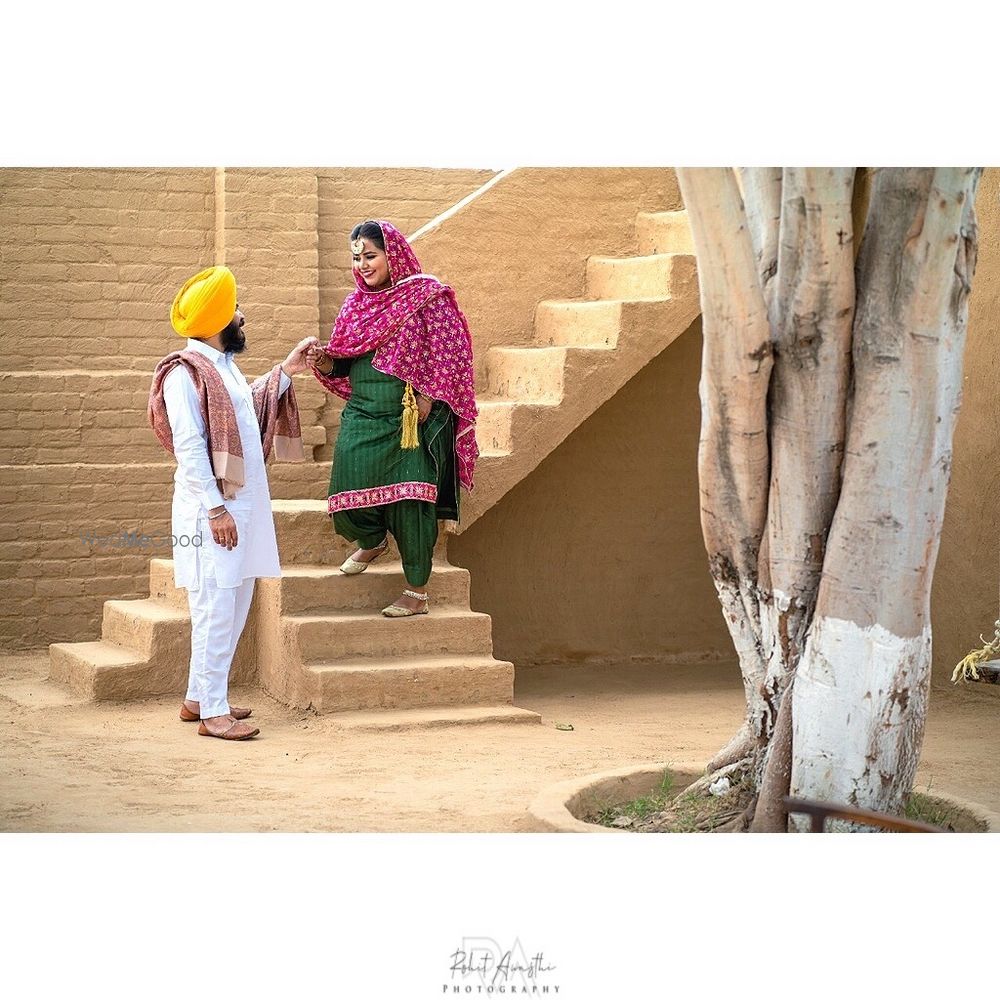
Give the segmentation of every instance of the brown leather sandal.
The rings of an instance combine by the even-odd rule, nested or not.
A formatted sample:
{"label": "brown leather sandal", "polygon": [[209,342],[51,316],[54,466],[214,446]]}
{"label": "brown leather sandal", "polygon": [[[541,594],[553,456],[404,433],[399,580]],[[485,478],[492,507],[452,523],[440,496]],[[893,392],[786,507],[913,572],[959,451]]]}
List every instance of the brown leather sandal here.
{"label": "brown leather sandal", "polygon": [[[183,702],[179,714],[180,719],[187,722],[196,721],[200,721],[200,713],[191,712]],[[244,708],[230,707],[229,714],[239,721],[248,718],[252,713],[252,709]]]}
{"label": "brown leather sandal", "polygon": [[235,720],[232,725],[222,733],[213,733],[205,726],[204,722],[200,722],[198,729],[198,734],[204,736],[209,736],[227,740],[243,740],[251,738],[259,734],[260,730],[257,728],[252,728],[247,724]]}

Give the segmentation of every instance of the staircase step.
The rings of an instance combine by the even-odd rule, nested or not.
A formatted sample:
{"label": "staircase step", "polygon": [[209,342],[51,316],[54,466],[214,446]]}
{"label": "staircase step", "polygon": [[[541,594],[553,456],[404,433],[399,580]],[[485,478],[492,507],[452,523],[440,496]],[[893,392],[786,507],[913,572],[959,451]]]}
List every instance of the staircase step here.
{"label": "staircase step", "polygon": [[672,212],[639,212],[636,221],[636,231],[640,253],[646,255],[668,253],[677,253],[694,254],[694,247],[687,211],[674,211]]}
{"label": "staircase step", "polygon": [[312,461],[310,447],[305,448],[306,462],[278,462],[272,458],[267,465],[268,480],[272,499],[290,499],[309,497],[325,504],[330,475],[330,463],[326,461]]}
{"label": "staircase step", "polygon": [[50,663],[50,680],[69,685],[74,692],[85,697],[96,699],[100,697],[99,691],[106,686],[101,682],[110,674],[139,670],[145,667],[145,662],[139,653],[105,641],[90,641],[71,643],[55,643],[49,645]]}
{"label": "staircase step", "polygon": [[190,618],[187,609],[181,610],[151,598],[138,600],[110,600],[105,602],[102,627],[102,639],[106,642],[135,652],[138,659],[148,659],[155,649],[157,656],[177,656],[186,663],[190,654]]}
{"label": "staircase step", "polygon": [[[314,611],[380,609],[399,596],[406,584],[400,560],[382,556],[361,574],[349,576],[340,572],[339,565],[295,565],[282,567],[280,580],[265,579],[258,582],[257,587],[281,586],[281,607],[286,614],[298,614]],[[435,564],[431,584],[435,607],[468,608],[470,588],[469,572],[442,561]],[[187,590],[174,587],[173,560],[153,558],[150,562],[150,598],[180,612],[188,612]]]}
{"label": "staircase step", "polygon": [[493,654],[490,615],[465,610],[439,609],[432,606],[431,614],[389,620],[377,612],[343,612],[324,615],[283,616],[282,629],[289,643],[297,647],[300,661],[305,664],[318,663],[343,658],[387,659],[396,656],[435,656],[459,653],[486,656]]}
{"label": "staircase step", "polygon": [[[477,423],[477,440],[480,446],[480,461],[477,465],[477,473],[490,462],[510,458],[515,451],[523,454],[526,449],[536,449],[537,432],[559,408],[560,402],[510,399],[496,399],[487,397],[478,400],[480,419]],[[480,431],[485,414],[486,434]]]}
{"label": "staircase step", "polygon": [[615,350],[566,346],[564,376],[566,394],[558,404],[535,405],[516,400],[511,415],[511,452],[500,454],[483,451],[476,468],[476,489],[463,501],[462,520],[455,530],[456,535],[465,531],[487,510],[527,475],[601,405],[646,364],[686,330],[698,315],[699,305],[696,289],[696,272],[691,268],[691,284],[683,297],[620,302],[620,336]]}
{"label": "staircase step", "polygon": [[404,655],[388,660],[355,660],[313,664],[306,668],[317,684],[313,707],[320,712],[390,710],[461,705],[474,706],[511,704],[513,697],[514,668],[511,663],[495,660],[489,656],[460,656],[443,654],[435,656]]}
{"label": "staircase step", "polygon": [[507,399],[477,399],[478,415],[476,425],[476,438],[481,453],[502,454],[512,452],[512,416],[515,402]]}
{"label": "staircase step", "polygon": [[[357,546],[337,536],[333,530],[332,520],[327,513],[327,500],[318,498],[314,500],[271,500],[281,566],[303,565],[339,566],[350,553],[356,550]],[[398,559],[398,550],[390,537],[389,555]]]}
{"label": "staircase step", "polygon": [[340,712],[330,717],[337,727],[354,731],[385,731],[392,732],[460,725],[541,723],[541,716],[537,713],[507,705],[469,707],[465,706],[429,708],[379,712],[372,711]]}
{"label": "staircase step", "polygon": [[160,558],[151,558],[149,566],[149,582],[150,598],[177,611],[187,612],[189,608],[187,593],[185,588],[177,588],[174,583],[174,563],[172,559]]}
{"label": "staircase step", "polygon": [[[283,566],[281,581],[260,581],[280,585],[282,613],[295,615],[342,610],[379,610],[394,601],[407,586],[401,563],[382,556],[361,574],[349,576],[330,566]],[[467,570],[445,564],[435,567],[429,585],[434,609],[468,609],[470,596],[470,578]]]}
{"label": "staircase step", "polygon": [[[107,641],[50,644],[50,679],[68,684],[76,692],[91,700],[125,701],[163,694],[182,692],[187,681],[190,656],[189,630],[179,645],[158,646],[154,655],[148,658]],[[234,674],[239,679],[239,666],[234,662]]]}
{"label": "staircase step", "polygon": [[563,375],[565,364],[565,347],[540,347],[536,348],[492,348],[488,353],[486,365],[487,396],[512,400],[557,403],[563,397]]}
{"label": "staircase step", "polygon": [[[676,267],[679,261],[682,268],[691,261],[690,255],[674,254],[657,254],[653,255],[617,258],[595,256],[588,259],[586,275],[586,296],[591,299],[611,299],[632,301],[673,297]],[[685,271],[679,277],[685,277]]]}
{"label": "staircase step", "polygon": [[547,300],[538,304],[535,315],[535,334],[539,344],[551,346],[576,346],[613,348],[617,345],[621,321],[621,301],[609,300],[594,301],[571,301]]}

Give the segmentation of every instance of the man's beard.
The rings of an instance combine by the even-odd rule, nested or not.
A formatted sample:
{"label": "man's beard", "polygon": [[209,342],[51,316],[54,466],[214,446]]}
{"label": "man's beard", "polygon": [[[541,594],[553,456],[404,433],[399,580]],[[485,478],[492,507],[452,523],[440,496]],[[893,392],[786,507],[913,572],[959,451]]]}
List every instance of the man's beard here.
{"label": "man's beard", "polygon": [[223,353],[232,353],[237,354],[243,352],[246,348],[246,337],[241,328],[239,319],[234,317],[233,321],[221,332]]}

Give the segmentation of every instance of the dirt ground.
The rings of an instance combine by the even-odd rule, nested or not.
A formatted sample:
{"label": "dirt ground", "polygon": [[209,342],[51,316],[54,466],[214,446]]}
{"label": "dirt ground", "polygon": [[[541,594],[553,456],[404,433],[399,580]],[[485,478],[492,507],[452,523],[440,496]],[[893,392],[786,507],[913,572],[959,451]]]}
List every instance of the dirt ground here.
{"label": "dirt ground", "polygon": [[[514,703],[542,714],[542,724],[481,725],[394,732],[346,731],[332,718],[289,709],[256,690],[240,690],[233,702],[251,705],[262,736],[242,744],[198,737],[195,726],[177,720],[180,696],[123,704],[84,703],[46,680],[49,659],[44,653],[0,658],[0,831],[127,831],[299,831],[508,832],[534,829],[527,810],[538,790],[553,782],[640,763],[704,761],[730,737],[742,715],[742,686],[734,665],[638,665],[539,667],[519,671]],[[1000,689],[974,687],[933,690],[917,789],[949,793],[1000,811]],[[573,731],[555,730],[556,723],[572,723]]]}

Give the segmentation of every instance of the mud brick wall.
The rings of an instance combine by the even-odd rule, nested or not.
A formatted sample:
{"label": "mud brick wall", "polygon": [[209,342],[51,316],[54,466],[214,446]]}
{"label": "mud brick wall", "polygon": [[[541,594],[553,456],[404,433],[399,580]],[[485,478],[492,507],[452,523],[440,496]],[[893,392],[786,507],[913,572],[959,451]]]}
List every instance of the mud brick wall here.
{"label": "mud brick wall", "polygon": [[32,170],[0,170],[0,353],[5,371],[85,369],[102,370],[152,366],[164,353],[165,334],[172,335],[165,310],[179,286],[197,267],[214,264],[214,170]]}

